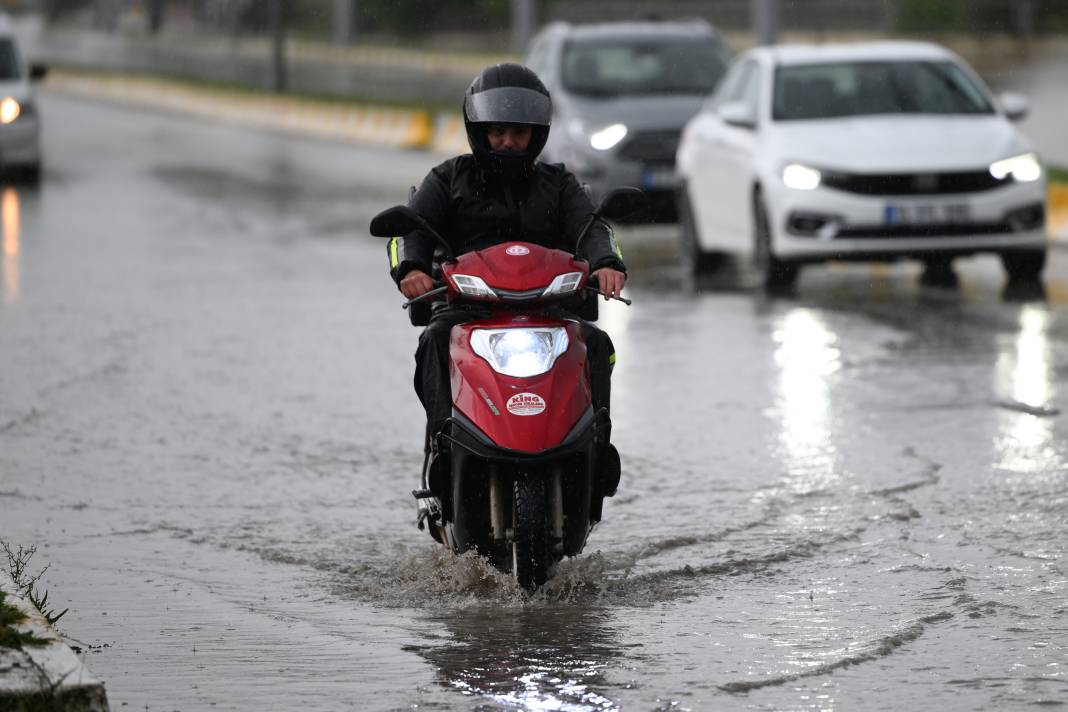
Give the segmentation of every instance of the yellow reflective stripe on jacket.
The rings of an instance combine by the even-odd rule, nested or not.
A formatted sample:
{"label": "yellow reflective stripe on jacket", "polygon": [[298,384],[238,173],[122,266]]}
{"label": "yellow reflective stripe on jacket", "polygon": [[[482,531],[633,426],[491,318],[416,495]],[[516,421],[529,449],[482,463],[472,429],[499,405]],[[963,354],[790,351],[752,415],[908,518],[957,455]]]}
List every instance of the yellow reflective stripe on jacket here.
{"label": "yellow reflective stripe on jacket", "polygon": [[623,255],[620,243],[611,225],[607,225],[611,245],[617,257],[621,260],[623,259]]}
{"label": "yellow reflective stripe on jacket", "polygon": [[616,354],[614,351],[609,357],[609,364],[613,366],[616,362]]}
{"label": "yellow reflective stripe on jacket", "polygon": [[398,252],[398,245],[399,237],[392,237],[390,241],[389,251],[390,259],[390,268],[395,268],[399,265]]}

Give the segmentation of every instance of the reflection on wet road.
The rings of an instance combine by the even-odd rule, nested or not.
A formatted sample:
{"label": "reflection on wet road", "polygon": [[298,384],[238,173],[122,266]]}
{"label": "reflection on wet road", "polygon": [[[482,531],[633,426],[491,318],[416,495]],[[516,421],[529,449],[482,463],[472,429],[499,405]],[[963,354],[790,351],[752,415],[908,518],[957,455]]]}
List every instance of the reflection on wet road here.
{"label": "reflection on wet road", "polygon": [[3,300],[4,304],[12,304],[18,300],[20,285],[20,267],[19,263],[21,251],[19,229],[19,203],[17,190],[10,186],[4,188],[0,197],[0,229],[2,229],[2,252],[0,258],[2,258]]}
{"label": "reflection on wet road", "polygon": [[611,616],[594,608],[572,606],[549,609],[473,607],[429,618],[431,622],[441,625],[448,634],[448,642],[409,647],[424,657],[437,673],[441,685],[492,705],[533,709],[617,709],[617,704],[597,691],[606,687],[605,671],[613,667],[621,652]]}
{"label": "reflection on wet road", "polygon": [[749,290],[744,269],[716,284],[688,285],[674,266],[632,268],[634,306],[606,305],[601,323],[615,341],[614,433],[625,462],[622,484],[582,557],[564,562],[532,600],[477,557],[447,555],[415,529],[411,496],[420,463],[421,411],[410,389],[415,338],[385,272],[385,245],[365,235],[370,215],[402,197],[432,162],[428,156],[340,147],[45,97],[50,161],[41,187],[13,186],[2,193],[3,283],[0,333],[0,538],[39,547],[53,601],[72,608],[62,623],[107,685],[113,708],[237,709],[872,709],[1013,709],[1064,702],[1068,457],[1064,425],[1068,316],[1056,294],[1068,271],[1064,252],[1053,255],[1047,296],[1006,294],[996,260],[964,260],[957,288],[922,286],[914,266],[833,266],[805,271],[795,295],[766,299]]}
{"label": "reflection on wet road", "polygon": [[836,454],[831,420],[833,408],[829,400],[828,379],[840,370],[840,353],[835,346],[836,336],[825,327],[818,314],[809,309],[799,308],[786,313],[772,336],[777,345],[774,357],[779,370],[780,391],[778,402],[781,415],[781,429],[784,464],[798,491],[830,488],[836,484]]}

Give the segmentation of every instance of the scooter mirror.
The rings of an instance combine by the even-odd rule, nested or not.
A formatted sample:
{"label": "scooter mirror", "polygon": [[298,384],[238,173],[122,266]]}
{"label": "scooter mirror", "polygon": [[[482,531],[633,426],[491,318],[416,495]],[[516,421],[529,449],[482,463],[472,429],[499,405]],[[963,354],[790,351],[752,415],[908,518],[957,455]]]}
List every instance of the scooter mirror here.
{"label": "scooter mirror", "polygon": [[597,210],[598,214],[609,219],[623,219],[645,206],[647,199],[645,193],[639,189],[631,187],[623,187],[612,190],[605,196]]}
{"label": "scooter mirror", "polygon": [[420,227],[420,218],[410,207],[399,205],[387,209],[381,212],[372,219],[370,225],[370,232],[373,236],[390,238],[409,234]]}
{"label": "scooter mirror", "polygon": [[431,227],[409,206],[399,205],[387,209],[381,212],[373,218],[370,224],[370,232],[373,236],[389,238],[405,236],[419,229],[426,231],[438,242],[445,257],[450,262],[455,260],[455,255],[451,246],[444,238]]}

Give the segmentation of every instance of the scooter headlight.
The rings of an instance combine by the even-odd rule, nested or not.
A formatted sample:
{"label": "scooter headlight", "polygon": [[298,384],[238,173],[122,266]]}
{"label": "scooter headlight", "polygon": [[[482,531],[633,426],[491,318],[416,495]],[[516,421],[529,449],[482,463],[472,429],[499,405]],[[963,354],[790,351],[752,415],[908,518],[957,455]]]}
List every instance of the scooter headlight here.
{"label": "scooter headlight", "polygon": [[565,327],[530,328],[529,327],[500,329],[476,329],[472,331],[470,344],[475,353],[485,359],[497,373],[514,377],[529,377],[542,374],[551,369],[557,358],[567,350],[569,342]]}
{"label": "scooter headlight", "polygon": [[499,297],[496,292],[488,286],[482,278],[475,276],[456,274],[452,274],[451,279],[456,285],[461,294],[472,297],[489,298],[495,299]]}

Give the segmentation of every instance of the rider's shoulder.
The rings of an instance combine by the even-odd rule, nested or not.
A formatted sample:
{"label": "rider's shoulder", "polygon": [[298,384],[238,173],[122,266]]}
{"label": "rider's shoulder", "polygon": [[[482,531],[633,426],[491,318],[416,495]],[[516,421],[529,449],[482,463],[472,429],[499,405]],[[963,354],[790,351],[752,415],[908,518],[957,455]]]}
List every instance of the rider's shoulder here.
{"label": "rider's shoulder", "polygon": [[436,174],[447,182],[452,182],[458,180],[469,180],[478,174],[478,165],[474,157],[470,154],[463,154],[447,159],[443,161],[432,169],[432,173]]}
{"label": "rider's shoulder", "polygon": [[570,172],[562,162],[547,162],[538,160],[536,164],[536,171],[551,175],[563,175]]}
{"label": "rider's shoulder", "polygon": [[450,176],[454,175],[458,172],[468,168],[468,159],[473,158],[468,154],[447,158],[432,168],[431,173]]}
{"label": "rider's shoulder", "polygon": [[536,164],[536,171],[538,175],[558,183],[567,181],[570,179],[577,179],[564,163],[551,163],[538,161]]}

